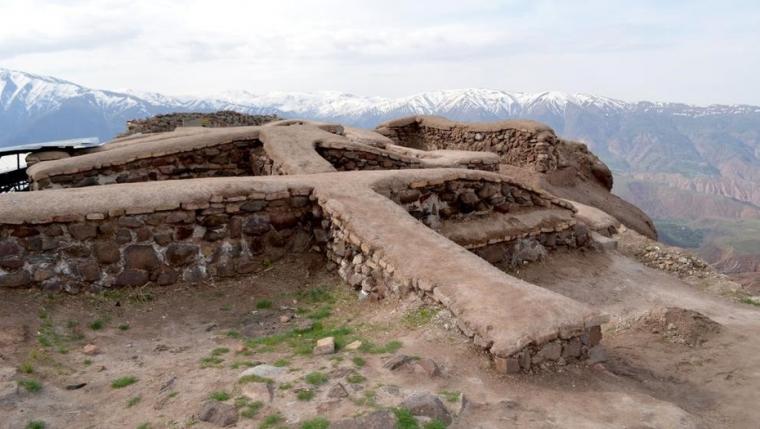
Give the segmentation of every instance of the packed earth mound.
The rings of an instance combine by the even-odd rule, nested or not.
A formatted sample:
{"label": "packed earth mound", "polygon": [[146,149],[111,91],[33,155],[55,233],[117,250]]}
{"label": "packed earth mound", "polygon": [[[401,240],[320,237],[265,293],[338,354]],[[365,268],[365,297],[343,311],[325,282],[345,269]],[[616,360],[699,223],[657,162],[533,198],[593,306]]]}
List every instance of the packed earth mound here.
{"label": "packed earth mound", "polygon": [[[724,419],[726,410],[712,407],[709,416],[687,402],[672,402],[669,393],[653,395],[645,385],[623,384],[599,371],[630,372],[631,360],[621,360],[605,343],[638,341],[658,328],[676,345],[709,345],[717,337],[733,338],[736,323],[694,313],[685,305],[636,320],[648,329],[610,330],[620,322],[652,310],[656,293],[632,306],[618,305],[620,288],[655,279],[663,295],[688,287],[617,252],[621,232],[656,236],[648,217],[609,193],[613,180],[608,168],[581,146],[558,138],[549,127],[529,120],[467,125],[433,117],[411,117],[385,123],[373,131],[299,120],[274,121],[261,126],[181,127],[173,131],[121,137],[96,150],[66,158],[44,157],[28,169],[32,192],[0,195],[0,286],[6,295],[0,351],[3,362],[0,409],[9,412],[8,427],[25,427],[35,416],[61,427],[173,427],[200,426],[337,428],[370,427],[502,427],[506,419],[520,426],[598,427],[644,421],[655,427],[695,427]],[[642,410],[610,407],[601,390]],[[751,308],[735,312],[736,320],[752,324]],[[733,418],[738,424],[752,419],[752,412]],[[692,303],[718,299],[692,294]]]}

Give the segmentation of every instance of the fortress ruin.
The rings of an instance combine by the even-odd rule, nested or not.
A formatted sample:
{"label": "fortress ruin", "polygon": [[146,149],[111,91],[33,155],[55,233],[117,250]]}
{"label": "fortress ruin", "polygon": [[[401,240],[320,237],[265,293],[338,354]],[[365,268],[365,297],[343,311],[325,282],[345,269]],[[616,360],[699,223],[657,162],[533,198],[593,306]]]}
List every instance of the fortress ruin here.
{"label": "fortress ruin", "polygon": [[[614,230],[618,221],[592,206],[599,198],[575,203],[537,188],[542,178],[572,177],[573,189],[585,186],[607,199],[613,181],[607,167],[578,145],[563,141],[547,126],[527,120],[479,124],[458,123],[435,117],[409,117],[382,124],[374,131],[299,120],[283,120],[256,126],[217,128],[179,128],[173,131],[125,136],[77,156],[39,162],[28,168],[32,192],[0,194],[0,288],[36,287],[51,292],[99,291],[110,288],[191,283],[246,276],[285,254],[320,252],[334,265],[342,279],[362,295],[377,299],[414,293],[450,309],[461,332],[491,356],[499,372],[527,371],[545,361],[582,360],[599,341],[605,316],[587,305],[508,275],[502,268],[533,262],[555,249],[583,251],[611,245],[603,236]],[[645,228],[648,218],[629,226]]]}

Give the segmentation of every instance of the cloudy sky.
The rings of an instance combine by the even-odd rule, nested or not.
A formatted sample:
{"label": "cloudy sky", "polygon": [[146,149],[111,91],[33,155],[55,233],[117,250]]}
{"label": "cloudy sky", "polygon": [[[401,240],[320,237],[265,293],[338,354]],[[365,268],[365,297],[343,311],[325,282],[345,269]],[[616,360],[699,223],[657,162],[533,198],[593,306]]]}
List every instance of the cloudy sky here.
{"label": "cloudy sky", "polygon": [[196,0],[0,0],[0,67],[52,75],[92,87],[108,89],[128,88],[175,94],[208,94],[231,89],[245,89],[253,92],[335,90],[365,95],[401,96],[434,89],[476,87],[531,92],[553,90],[599,94],[630,100],[655,100],[699,103],[760,103],[760,1],[686,1],[540,0],[506,1],[453,0],[314,1]]}

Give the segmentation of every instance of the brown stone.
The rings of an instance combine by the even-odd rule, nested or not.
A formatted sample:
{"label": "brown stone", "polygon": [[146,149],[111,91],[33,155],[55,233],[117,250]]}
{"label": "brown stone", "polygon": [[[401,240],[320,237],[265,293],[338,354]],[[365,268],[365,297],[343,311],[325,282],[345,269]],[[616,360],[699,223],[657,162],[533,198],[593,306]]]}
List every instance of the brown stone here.
{"label": "brown stone", "polygon": [[24,266],[24,260],[17,258],[6,258],[4,259],[0,259],[0,268],[11,271],[14,271]]}
{"label": "brown stone", "polygon": [[121,243],[119,244],[124,244],[128,243],[132,241],[132,235],[129,229],[121,228],[116,233],[116,239],[115,237],[116,242]]}
{"label": "brown stone", "polygon": [[63,229],[60,225],[56,224],[51,224],[53,225],[48,225],[42,228],[43,233],[48,236],[53,237],[57,237],[62,235],[63,233]]}
{"label": "brown stone", "polygon": [[5,240],[0,242],[0,258],[22,256],[25,250],[20,246],[13,240]]}
{"label": "brown stone", "polygon": [[110,264],[119,261],[120,257],[120,253],[118,245],[113,242],[107,241],[96,241],[93,247],[96,259],[102,264]]}
{"label": "brown stone", "polygon": [[166,259],[169,264],[173,266],[185,266],[195,261],[199,250],[198,246],[181,243],[176,243],[168,246],[166,253]]}
{"label": "brown stone", "polygon": [[77,257],[77,258],[89,256],[91,254],[90,250],[86,245],[82,244],[74,244],[61,249],[65,254],[71,257]]}
{"label": "brown stone", "polygon": [[202,225],[210,228],[219,227],[226,224],[229,220],[229,216],[225,214],[213,214],[204,217],[200,222]]}
{"label": "brown stone", "polygon": [[252,201],[248,201],[244,203],[240,206],[240,209],[246,212],[255,212],[263,210],[267,205],[267,201],[263,200],[254,200]]}
{"label": "brown stone", "polygon": [[5,274],[0,274],[0,288],[14,288],[28,286],[32,281],[30,274],[26,271],[22,270],[16,272]]}
{"label": "brown stone", "polygon": [[148,273],[144,270],[136,269],[125,269],[116,277],[114,285],[117,287],[133,287],[142,286],[149,282],[149,277]]}
{"label": "brown stone", "polygon": [[138,228],[136,231],[136,241],[141,242],[147,241],[152,239],[153,235],[151,229],[148,227],[143,226],[143,227]]}
{"label": "brown stone", "polygon": [[278,231],[283,229],[290,228],[298,224],[299,219],[296,215],[289,211],[278,211],[276,212],[270,213],[269,217],[271,225]]}
{"label": "brown stone", "polygon": [[33,281],[38,282],[42,282],[51,278],[56,275],[53,269],[45,267],[46,268],[39,268],[34,271],[33,277]]}
{"label": "brown stone", "polygon": [[593,347],[600,343],[602,336],[601,330],[600,326],[594,326],[588,329],[588,333],[583,335],[581,339],[586,346]]}
{"label": "brown stone", "polygon": [[124,251],[124,256],[125,268],[130,269],[135,269],[151,271],[158,269],[160,266],[160,261],[153,247],[149,245],[129,245]]}
{"label": "brown stone", "polygon": [[156,279],[156,283],[161,286],[170,285],[176,283],[178,279],[178,275],[176,271],[171,269],[166,268],[162,269]]}
{"label": "brown stone", "polygon": [[236,216],[231,218],[228,224],[228,230],[230,238],[240,238],[242,234],[242,219]]}
{"label": "brown stone", "polygon": [[132,228],[130,229],[138,228],[144,225],[144,222],[136,216],[124,216],[119,218],[117,222],[119,226],[127,228]]}
{"label": "brown stone", "polygon": [[262,235],[269,231],[271,227],[268,216],[264,215],[257,214],[250,217],[246,222],[243,229],[244,232],[249,235]]}
{"label": "brown stone", "polygon": [[421,194],[420,190],[408,189],[407,190],[403,190],[399,192],[398,196],[400,203],[405,204],[411,203],[416,201],[420,198]]}
{"label": "brown stone", "polygon": [[576,337],[570,339],[563,344],[562,357],[566,360],[579,357],[581,353],[581,343],[580,338]]}
{"label": "brown stone", "polygon": [[97,229],[96,225],[87,223],[81,223],[77,224],[72,224],[68,225],[69,232],[73,238],[77,240],[82,241],[95,238],[97,235]]}
{"label": "brown stone", "polygon": [[89,260],[81,262],[76,265],[76,270],[82,280],[86,282],[93,282],[99,280],[101,275],[101,271],[99,265],[93,260]]}
{"label": "brown stone", "polygon": [[164,232],[157,232],[153,237],[154,241],[159,245],[162,246],[166,246],[172,242],[173,241],[172,234],[173,233],[166,231],[162,231]]}
{"label": "brown stone", "polygon": [[195,214],[191,212],[183,211],[175,211],[168,214],[166,218],[166,222],[172,224],[178,223],[182,223],[187,224],[195,222]]}
{"label": "brown stone", "polygon": [[39,231],[35,228],[27,226],[15,226],[11,234],[16,237],[21,237],[21,238],[34,236],[39,235]]}
{"label": "brown stone", "polygon": [[179,241],[184,240],[189,238],[193,236],[194,228],[192,227],[187,226],[189,227],[182,226],[184,227],[177,227],[175,231],[175,240]]}

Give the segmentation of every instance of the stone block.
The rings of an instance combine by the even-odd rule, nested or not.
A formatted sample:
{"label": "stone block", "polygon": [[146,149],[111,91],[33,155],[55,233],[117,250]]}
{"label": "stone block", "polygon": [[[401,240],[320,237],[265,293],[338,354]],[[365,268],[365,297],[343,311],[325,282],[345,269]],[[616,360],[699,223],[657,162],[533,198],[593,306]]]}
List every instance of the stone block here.
{"label": "stone block", "polygon": [[151,245],[129,245],[124,251],[124,258],[125,268],[130,269],[153,271],[159,268],[161,263],[154,249]]}

